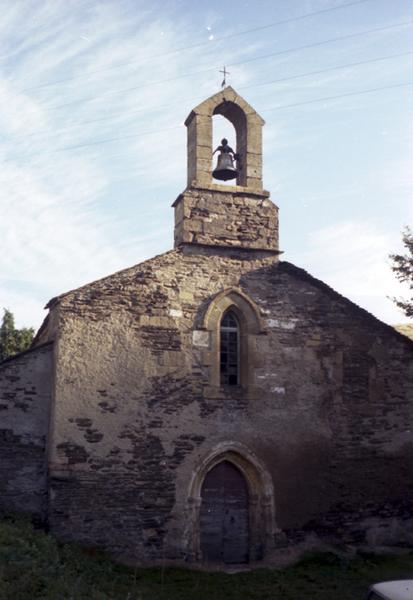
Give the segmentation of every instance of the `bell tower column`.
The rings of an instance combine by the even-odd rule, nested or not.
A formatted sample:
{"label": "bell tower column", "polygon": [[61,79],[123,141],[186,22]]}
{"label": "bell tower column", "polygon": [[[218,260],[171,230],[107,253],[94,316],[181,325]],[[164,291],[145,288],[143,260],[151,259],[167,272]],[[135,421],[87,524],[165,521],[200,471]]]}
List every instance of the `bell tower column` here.
{"label": "bell tower column", "polygon": [[[249,104],[229,86],[222,91],[207,99],[192,110],[185,122],[188,136],[187,153],[188,181],[186,190],[175,200],[175,247],[188,244],[195,245],[237,248],[266,251],[278,255],[278,209],[269,199],[269,192],[263,189],[262,174],[262,128],[264,121]],[[212,117],[218,114],[224,116],[233,124],[236,134],[236,149],[224,161],[232,166],[234,153],[237,166],[233,168],[236,185],[223,185],[214,182],[212,172]],[[223,146],[221,153],[233,149]]]}

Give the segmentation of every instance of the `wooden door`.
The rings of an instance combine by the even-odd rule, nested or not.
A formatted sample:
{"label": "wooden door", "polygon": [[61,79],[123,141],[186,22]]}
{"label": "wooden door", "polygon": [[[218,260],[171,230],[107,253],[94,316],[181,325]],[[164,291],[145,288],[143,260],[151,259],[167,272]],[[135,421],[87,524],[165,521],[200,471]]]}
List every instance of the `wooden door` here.
{"label": "wooden door", "polygon": [[247,484],[241,472],[231,463],[227,461],[223,461],[209,471],[205,478],[201,492],[200,531],[201,549],[204,560],[232,564],[248,562],[249,552],[249,504]]}

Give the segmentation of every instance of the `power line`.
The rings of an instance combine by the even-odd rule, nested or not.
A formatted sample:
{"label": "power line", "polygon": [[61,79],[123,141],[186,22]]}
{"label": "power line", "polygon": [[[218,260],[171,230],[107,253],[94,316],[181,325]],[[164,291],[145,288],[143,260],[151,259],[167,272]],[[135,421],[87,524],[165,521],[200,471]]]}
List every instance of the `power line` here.
{"label": "power line", "polygon": [[359,91],[344,93],[337,95],[322,97],[316,99],[285,105],[281,105],[263,110],[263,112],[269,112],[283,109],[296,107],[309,104],[332,100],[339,99],[352,96],[361,95],[384,90],[405,87],[413,85],[413,81],[409,81],[411,82],[407,82],[377,87]]}
{"label": "power line", "polygon": [[[53,81],[20,90],[23,92],[29,91],[74,80],[81,78],[88,77],[92,74],[98,73],[152,60],[158,58],[212,44],[209,39],[207,42],[201,42],[147,57],[103,68],[94,70],[84,74]],[[214,38],[214,42],[219,42],[239,36],[264,30],[274,27],[294,22],[327,13],[343,9],[349,7],[362,4],[371,0],[355,0],[355,1],[340,5],[303,14],[296,17],[281,20],[253,28]]]}
{"label": "power line", "polygon": [[[270,112],[278,110],[291,108],[320,102],[333,100],[376,92],[391,89],[413,86],[413,81],[409,81],[372,88],[339,94],[338,95],[326,96],[301,102],[267,108],[262,110],[262,112]],[[182,124],[169,127],[147,131],[139,132],[132,134],[99,140],[55,149],[55,150],[47,151],[43,154],[50,154],[103,144],[115,141],[121,141],[125,139],[129,139],[182,128]],[[30,154],[23,158],[29,158],[34,155]],[[7,162],[12,159],[6,159],[2,162]]]}
{"label": "power line", "polygon": [[[409,20],[395,24],[365,30],[316,42],[281,50],[271,53],[232,63],[227,66],[231,67],[246,64],[252,62],[302,50],[320,46],[334,42],[361,36],[364,35],[392,29],[406,25],[412,25],[413,21]],[[77,104],[90,102],[99,98],[115,95],[132,91],[153,85],[163,84],[174,80],[198,74],[209,72],[215,69],[216,67],[203,70],[199,70],[171,78],[155,81],[145,83],[135,86],[118,90],[113,90],[100,95],[95,95],[88,98],[79,99],[54,106],[48,108],[48,110],[56,110]]]}
{"label": "power line", "polygon": [[247,89],[269,85],[276,83],[292,80],[313,75],[316,75],[351,67],[377,62],[409,55],[413,55],[413,51],[408,51],[406,52],[378,57],[371,59],[349,63],[312,71],[294,75],[256,84],[251,84],[247,86],[240,86],[239,89]]}
{"label": "power line", "polygon": [[[52,154],[60,152],[98,145],[106,143],[139,137],[176,129],[180,129],[183,127],[183,123],[179,125],[176,125],[159,129],[152,130],[146,131],[142,131],[132,134],[99,140],[92,142],[88,142],[80,144],[59,148],[52,150],[46,151],[42,154]],[[23,158],[30,158],[33,154],[27,154],[29,155],[23,156]],[[7,162],[13,159],[8,158],[2,162]],[[36,153],[37,156],[40,153]]]}
{"label": "power line", "polygon": [[59,152],[63,151],[76,149],[89,146],[116,141],[119,141],[124,139],[135,138],[144,135],[149,135],[175,129],[182,128],[182,124],[155,130],[151,130],[134,134],[130,134],[102,140],[98,140],[94,142],[89,142],[81,144],[74,145],[56,149],[52,152]]}
{"label": "power line", "polygon": [[295,51],[298,51],[315,47],[334,42],[361,36],[361,35],[379,32],[407,25],[413,25],[413,19],[408,21],[400,22],[395,24],[374,28],[340,36],[317,42],[300,46],[279,51],[258,57],[255,57],[234,63],[229,64],[231,67],[259,60],[284,54]]}
{"label": "power line", "polygon": [[[279,78],[269,81],[241,86],[237,89],[242,90],[265,86],[306,77],[335,71],[343,69],[402,57],[412,55],[413,51],[405,52],[382,56],[364,60],[352,62],[316,70],[306,72]],[[58,130],[52,132],[53,135],[56,135],[72,128],[105,120],[117,118],[124,116],[128,116],[146,111],[151,112],[174,106],[180,106],[183,102],[176,102],[157,106],[145,107],[131,111],[106,116],[95,119],[81,121]],[[48,132],[46,130],[38,132],[34,132],[31,134],[24,134],[10,138],[7,140],[31,137],[35,135],[40,135]],[[195,98],[185,99],[188,101],[194,101],[202,99],[200,96]]]}

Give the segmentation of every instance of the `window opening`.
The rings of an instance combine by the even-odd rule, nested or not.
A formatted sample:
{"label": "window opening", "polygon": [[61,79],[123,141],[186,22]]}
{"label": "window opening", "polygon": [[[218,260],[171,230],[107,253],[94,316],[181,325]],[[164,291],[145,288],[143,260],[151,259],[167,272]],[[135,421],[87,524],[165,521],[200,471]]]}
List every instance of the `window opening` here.
{"label": "window opening", "polygon": [[[218,149],[222,144],[222,140],[226,139],[229,145],[236,153],[237,140],[237,136],[235,128],[231,122],[228,119],[221,115],[213,115],[213,146],[212,150]],[[224,165],[220,165],[221,167],[230,164],[230,165],[236,174],[237,163],[232,154],[225,154],[226,159]],[[236,183],[235,179],[232,177],[228,179],[219,179],[213,182],[222,185],[234,186]],[[218,154],[212,155],[212,172],[215,172],[220,162],[218,159]]]}
{"label": "window opening", "polygon": [[221,322],[220,331],[220,363],[221,385],[239,385],[239,362],[240,330],[237,318],[232,311],[228,311],[224,315]]}

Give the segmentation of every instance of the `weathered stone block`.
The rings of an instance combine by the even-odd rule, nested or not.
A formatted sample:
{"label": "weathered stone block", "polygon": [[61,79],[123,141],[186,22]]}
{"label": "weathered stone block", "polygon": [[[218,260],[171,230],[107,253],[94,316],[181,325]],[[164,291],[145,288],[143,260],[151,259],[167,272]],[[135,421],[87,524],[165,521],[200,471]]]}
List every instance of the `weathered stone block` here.
{"label": "weathered stone block", "polygon": [[175,203],[175,246],[189,242],[189,233],[193,234],[190,240],[196,244],[251,248],[261,250],[278,251],[278,228],[277,207],[264,196],[258,197],[250,196],[246,193],[238,194],[229,194],[227,190],[223,192],[203,190],[201,195],[196,188],[191,188],[182,194]]}

